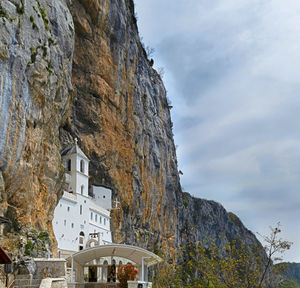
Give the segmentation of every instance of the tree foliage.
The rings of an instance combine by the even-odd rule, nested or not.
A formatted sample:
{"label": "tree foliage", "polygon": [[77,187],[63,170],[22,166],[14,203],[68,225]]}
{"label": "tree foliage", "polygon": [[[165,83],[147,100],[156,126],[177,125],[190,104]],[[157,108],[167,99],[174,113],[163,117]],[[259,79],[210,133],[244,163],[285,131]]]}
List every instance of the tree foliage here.
{"label": "tree foliage", "polygon": [[255,245],[251,247],[247,247],[237,239],[227,243],[223,248],[218,247],[214,241],[204,241],[200,243],[190,244],[181,252],[180,259],[177,264],[163,264],[159,271],[159,275],[154,280],[154,287],[158,288],[165,287],[172,287],[225,288],[262,288],[293,287],[295,286],[282,286],[289,285],[288,282],[282,283],[282,276],[280,276],[280,270],[284,267],[278,266],[273,266],[273,261],[279,258],[275,258],[276,254],[282,253],[291,247],[291,243],[281,239],[278,235],[281,231],[278,223],[277,227],[271,228],[271,232],[270,236],[262,236],[266,244],[264,253],[260,245]]}

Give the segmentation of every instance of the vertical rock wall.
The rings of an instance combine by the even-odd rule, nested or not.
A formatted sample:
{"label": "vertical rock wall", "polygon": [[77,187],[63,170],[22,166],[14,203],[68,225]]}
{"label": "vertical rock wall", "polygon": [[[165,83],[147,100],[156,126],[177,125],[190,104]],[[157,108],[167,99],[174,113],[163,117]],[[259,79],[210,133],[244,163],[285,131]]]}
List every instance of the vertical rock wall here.
{"label": "vertical rock wall", "polygon": [[181,245],[185,246],[189,242],[199,241],[205,237],[216,239],[220,246],[237,237],[250,246],[258,243],[256,237],[246,229],[237,217],[232,214],[228,214],[219,203],[194,198],[187,194],[182,194],[179,180],[170,113],[165,89],[161,78],[153,68],[140,42],[132,0],[104,1],[77,0],[73,2],[72,11],[76,32],[72,79],[74,90],[72,109],[64,127],[61,131],[61,138],[63,145],[68,144],[75,136],[81,139],[81,147],[91,160],[90,165],[91,183],[111,187],[114,191],[114,199],[118,198],[121,203],[121,209],[112,211],[114,242],[140,245],[153,251],[163,251],[168,255],[177,255],[176,250]]}
{"label": "vertical rock wall", "polygon": [[71,81],[71,69],[74,41],[74,30],[72,17],[64,0],[1,0],[0,5],[0,147],[0,173],[1,213],[16,221],[11,229],[18,232],[28,227],[35,227],[40,230],[52,230],[51,220],[63,179],[63,170],[60,164],[59,143],[59,129],[69,102],[69,94],[72,86]]}
{"label": "vertical rock wall", "polygon": [[[201,240],[206,235],[218,239],[220,246],[237,236],[250,245],[257,241],[254,235],[243,226],[236,216],[226,212],[222,206],[214,202],[194,198],[187,194],[182,194],[179,180],[170,113],[165,89],[161,78],[153,68],[140,42],[132,0],[74,0],[67,3],[63,0],[1,0],[0,5],[0,194],[0,214],[4,214],[13,221],[8,231],[24,232],[26,227],[49,231],[53,238],[51,223],[55,206],[60,196],[64,179],[64,173],[59,151],[77,137],[81,147],[90,159],[90,183],[113,188],[113,198],[120,200],[121,208],[112,211],[112,228],[115,242],[139,245],[155,252],[162,251],[169,256],[174,256],[177,248],[191,241]],[[27,231],[24,235],[36,239],[37,231]],[[38,245],[33,245],[30,251],[38,249]],[[15,234],[16,244],[19,236]]]}
{"label": "vertical rock wall", "polygon": [[74,90],[74,98],[72,102],[72,110],[61,134],[62,144],[67,144],[75,136],[79,137],[81,147],[91,160],[90,165],[91,183],[98,185],[105,185],[114,189],[114,199],[118,198],[123,208],[112,212],[114,241],[141,245],[152,250],[160,248],[174,248],[176,239],[177,211],[176,204],[180,189],[170,115],[164,86],[160,77],[150,65],[139,39],[132,1],[103,1],[73,0],[72,12],[76,31],[72,78]]}

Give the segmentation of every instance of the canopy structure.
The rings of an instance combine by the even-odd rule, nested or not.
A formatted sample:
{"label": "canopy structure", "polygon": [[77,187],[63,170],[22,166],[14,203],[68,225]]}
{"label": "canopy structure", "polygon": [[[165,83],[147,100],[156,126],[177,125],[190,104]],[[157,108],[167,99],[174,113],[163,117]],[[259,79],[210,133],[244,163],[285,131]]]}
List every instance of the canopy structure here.
{"label": "canopy structure", "polygon": [[99,259],[105,257],[118,257],[127,259],[132,262],[137,266],[142,268],[142,281],[145,277],[144,270],[144,266],[149,267],[157,264],[163,260],[155,254],[140,247],[122,244],[106,244],[108,245],[103,245],[91,247],[80,251],[75,253],[66,259],[71,263],[71,282],[73,282],[73,271],[76,271],[76,281],[82,282],[83,276],[83,267],[88,263],[96,259]]}
{"label": "canopy structure", "polygon": [[122,244],[107,244],[109,245],[104,245],[92,247],[82,250],[70,256],[67,260],[71,260],[71,257],[75,261],[82,266],[91,261],[103,257],[107,257],[111,256],[122,257],[127,259],[139,265],[146,264],[148,267],[156,264],[162,261],[160,257],[155,254],[140,247]]}

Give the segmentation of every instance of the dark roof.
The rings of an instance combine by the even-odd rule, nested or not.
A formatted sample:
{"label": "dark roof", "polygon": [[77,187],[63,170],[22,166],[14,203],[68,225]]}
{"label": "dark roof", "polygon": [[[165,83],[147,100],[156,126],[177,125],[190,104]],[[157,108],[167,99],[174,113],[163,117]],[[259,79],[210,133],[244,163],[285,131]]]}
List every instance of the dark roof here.
{"label": "dark roof", "polygon": [[0,264],[8,264],[12,263],[12,260],[0,245]]}
{"label": "dark roof", "polygon": [[61,154],[61,156],[65,156],[70,155],[77,154],[86,159],[87,160],[89,160],[87,156],[84,153],[79,147],[77,144],[76,145],[70,146],[63,150]]}

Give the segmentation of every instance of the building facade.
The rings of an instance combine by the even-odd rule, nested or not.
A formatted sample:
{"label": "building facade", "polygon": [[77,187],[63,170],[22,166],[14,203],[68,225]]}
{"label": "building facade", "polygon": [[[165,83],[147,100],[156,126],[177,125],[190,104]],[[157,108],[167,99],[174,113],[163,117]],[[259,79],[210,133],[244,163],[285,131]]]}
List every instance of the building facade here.
{"label": "building facade", "polygon": [[87,247],[112,243],[112,237],[110,227],[110,214],[112,195],[112,191],[104,187],[94,186],[89,187],[89,159],[78,146],[76,140],[76,144],[62,152],[62,161],[67,171],[65,175],[67,184],[60,200],[54,212],[53,228],[58,244],[58,250],[61,257],[66,257],[75,252],[82,250]]}

